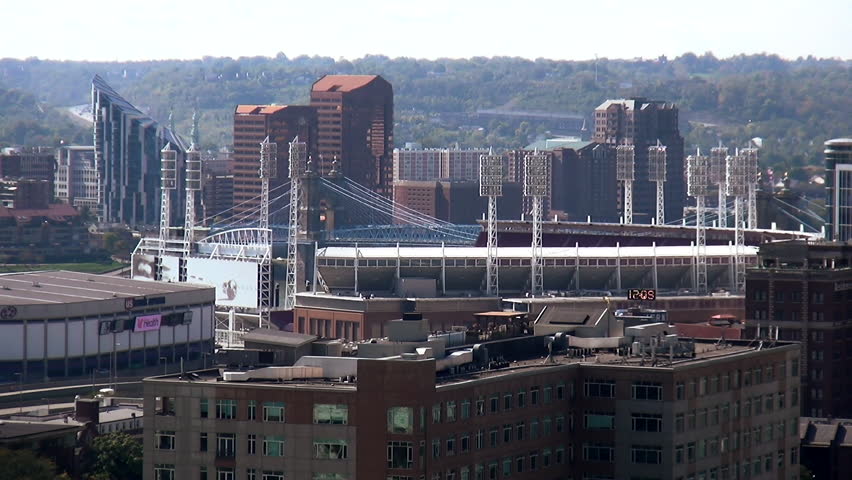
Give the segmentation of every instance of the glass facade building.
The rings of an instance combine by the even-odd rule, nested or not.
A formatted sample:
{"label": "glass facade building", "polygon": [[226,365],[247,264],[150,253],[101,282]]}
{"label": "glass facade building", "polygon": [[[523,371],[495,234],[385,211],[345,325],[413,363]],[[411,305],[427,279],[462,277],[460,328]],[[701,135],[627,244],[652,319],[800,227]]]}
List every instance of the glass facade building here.
{"label": "glass facade building", "polygon": [[826,223],[826,239],[843,242],[852,240],[852,138],[842,138],[825,141],[825,178],[827,214]]}

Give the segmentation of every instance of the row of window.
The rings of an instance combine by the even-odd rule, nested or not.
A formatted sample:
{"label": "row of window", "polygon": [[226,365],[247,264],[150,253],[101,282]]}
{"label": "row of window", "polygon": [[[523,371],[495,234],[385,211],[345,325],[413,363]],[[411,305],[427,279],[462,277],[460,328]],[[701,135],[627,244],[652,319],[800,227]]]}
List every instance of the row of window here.
{"label": "row of window", "polygon": [[[675,433],[682,433],[686,430],[693,430],[717,425],[738,419],[748,417],[771,413],[776,407],[780,410],[786,408],[786,397],[785,393],[760,395],[731,403],[727,402],[719,405],[707,408],[695,409],[675,415]],[[797,407],[799,403],[799,390],[795,387],[791,392],[791,407]]]}
{"label": "row of window", "polygon": [[[313,424],[333,424],[344,425],[348,424],[348,405],[342,404],[313,404]],[[238,416],[238,401],[233,399],[215,399],[215,418],[221,420],[236,420]],[[262,421],[267,422],[285,422],[285,416],[286,406],[284,402],[262,402]],[[257,420],[258,406],[256,400],[249,400],[246,404],[246,413],[244,419],[251,421]],[[204,418],[210,418],[210,400],[202,397],[199,401],[199,417]]]}
{"label": "row of window", "polygon": [[532,419],[528,424],[524,422],[508,423],[502,426],[495,426],[488,429],[480,429],[472,433],[463,433],[458,436],[451,436],[443,441],[439,438],[432,438],[432,458],[439,459],[442,455],[451,456],[485,448],[495,448],[502,445],[528,440],[534,440],[547,437],[555,433],[562,433],[566,431],[565,417],[560,416],[555,418],[547,417],[540,419]]}
{"label": "row of window", "polygon": [[[675,464],[692,463],[707,457],[738,451],[740,447],[747,448],[765,443],[770,443],[783,437],[785,433],[785,422],[781,421],[776,424],[769,424],[748,429],[741,432],[733,432],[729,435],[724,435],[685,444],[675,445]],[[797,420],[791,420],[787,432],[792,436],[798,436]]]}
{"label": "row of window", "polygon": [[[616,382],[612,380],[589,379],[584,382],[584,395],[588,398],[615,398],[616,392]],[[637,381],[632,383],[631,390],[631,398],[635,400],[648,400],[659,401],[663,399],[662,388],[662,384],[658,382]]]}
{"label": "row of window", "polygon": [[[500,478],[511,478],[513,474],[522,474],[526,472],[534,472],[549,468],[555,465],[559,465],[571,460],[566,458],[566,449],[560,446],[555,449],[544,449],[540,451],[532,451],[527,455],[522,455],[493,460],[486,464],[478,464],[445,471],[432,473],[431,480],[496,480]],[[388,468],[401,469],[412,468],[411,455],[413,455],[413,447],[411,442],[388,442]],[[388,475],[386,480],[414,480],[414,477],[406,475]]]}
{"label": "row of window", "polygon": [[[248,468],[244,478],[247,480],[284,480],[284,471],[265,470],[259,471],[253,468]],[[156,464],[154,470],[154,480],[177,480],[174,464]],[[215,470],[215,480],[236,480],[235,472],[236,468],[226,467],[217,467]],[[349,480],[348,476],[338,473],[312,473],[312,480]],[[199,480],[209,480],[209,474],[206,467],[199,468]]]}
{"label": "row of window", "polygon": [[[765,473],[772,473],[775,465],[780,472],[785,467],[786,457],[784,450],[778,450],[776,454],[759,455],[752,458],[746,458],[742,462],[738,461],[719,468],[715,468],[684,477],[678,477],[677,480],[723,480],[746,479],[763,475]],[[789,457],[791,466],[798,465],[798,448],[791,448]],[[795,472],[792,478],[799,478],[799,473]]]}
{"label": "row of window", "polygon": [[[685,400],[688,392],[690,399],[738,389],[742,387],[748,387],[765,383],[769,383],[781,378],[785,378],[788,372],[787,361],[776,365],[768,365],[745,370],[735,370],[712,376],[703,376],[697,379],[693,379],[688,382],[676,382],[675,389],[676,400]],[[789,372],[792,377],[799,377],[799,358],[791,359]]]}
{"label": "row of window", "polygon": [[[313,440],[314,451],[313,459],[324,459],[339,460],[348,458],[348,442],[340,439]],[[237,435],[233,433],[216,433],[215,453],[219,457],[235,457],[237,453]],[[283,436],[277,435],[262,436],[260,443],[262,456],[270,457],[283,457],[285,440]],[[175,431],[156,431],[155,436],[155,448],[159,450],[175,450],[177,441]],[[258,439],[256,434],[247,434],[245,441],[245,454],[250,455],[257,455]],[[209,436],[207,432],[200,432],[199,437],[199,452],[209,452]]]}

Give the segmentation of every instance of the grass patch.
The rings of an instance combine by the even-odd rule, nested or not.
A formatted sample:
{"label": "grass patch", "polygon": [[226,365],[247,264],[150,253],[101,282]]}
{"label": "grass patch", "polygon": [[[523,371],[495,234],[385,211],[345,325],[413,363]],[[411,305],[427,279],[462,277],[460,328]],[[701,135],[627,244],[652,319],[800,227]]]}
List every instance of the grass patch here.
{"label": "grass patch", "polygon": [[85,273],[100,274],[121,268],[127,266],[127,264],[113,261],[106,261],[102,262],[61,263],[41,264],[6,264],[0,265],[0,273],[9,273],[24,272],[38,270],[64,270]]}

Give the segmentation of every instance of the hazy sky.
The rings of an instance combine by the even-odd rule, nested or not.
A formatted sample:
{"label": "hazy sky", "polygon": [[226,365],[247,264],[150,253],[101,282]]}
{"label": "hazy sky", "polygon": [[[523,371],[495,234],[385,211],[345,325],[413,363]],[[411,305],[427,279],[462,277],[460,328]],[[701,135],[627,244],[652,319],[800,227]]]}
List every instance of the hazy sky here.
{"label": "hazy sky", "polygon": [[721,58],[740,53],[776,53],[788,59],[806,55],[852,59],[852,0],[582,0],[347,0],[241,0],[82,0],[0,0],[3,21],[0,57],[82,60],[126,60],[271,55],[282,52],[291,57],[303,54],[355,58],[368,54],[425,58],[485,56],[518,56],[530,58],[587,59],[596,56],[618,58],[676,56],[688,51],[699,53],[711,51]]}

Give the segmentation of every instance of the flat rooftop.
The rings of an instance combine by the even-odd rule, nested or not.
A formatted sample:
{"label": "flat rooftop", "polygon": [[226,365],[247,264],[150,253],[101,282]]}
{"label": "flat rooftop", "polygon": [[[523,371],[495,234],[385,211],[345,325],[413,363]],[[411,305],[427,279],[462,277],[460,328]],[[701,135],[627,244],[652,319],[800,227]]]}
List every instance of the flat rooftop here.
{"label": "flat rooftop", "polygon": [[214,288],[209,286],[135,280],[119,277],[64,271],[37,271],[17,273],[0,274],[0,305],[43,305],[85,302],[125,297],[138,297],[199,290],[199,289]]}
{"label": "flat rooftop", "polygon": [[[564,353],[555,354],[549,360],[544,350],[510,359],[507,367],[493,369],[485,369],[451,375],[438,372],[435,385],[446,385],[485,378],[491,378],[510,375],[520,372],[543,368],[576,364],[603,365],[614,367],[640,367],[672,370],[678,366],[792,345],[788,342],[778,342],[773,345],[764,345],[760,349],[758,341],[729,340],[722,344],[713,339],[680,340],[684,342],[695,342],[695,357],[675,356],[671,362],[667,353],[661,351],[657,356],[657,363],[653,365],[649,353],[643,358],[636,356],[626,357],[615,354],[608,350],[602,350],[596,354],[583,356],[571,356]],[[316,378],[285,380],[253,380],[245,382],[225,382],[221,380],[219,368],[192,372],[192,378],[180,379],[180,374],[153,377],[149,379],[159,381],[187,381],[236,386],[275,386],[293,388],[310,388],[356,390],[357,380],[350,382],[342,382],[337,378]],[[499,340],[482,344],[504,342],[508,340]],[[362,359],[372,361],[383,361],[379,359]]]}

